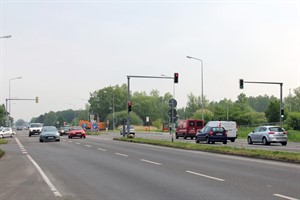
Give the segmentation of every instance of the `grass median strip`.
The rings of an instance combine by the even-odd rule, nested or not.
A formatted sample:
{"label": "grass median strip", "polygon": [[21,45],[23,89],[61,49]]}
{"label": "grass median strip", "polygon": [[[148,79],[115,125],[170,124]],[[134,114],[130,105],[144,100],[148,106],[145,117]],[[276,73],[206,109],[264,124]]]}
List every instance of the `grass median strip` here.
{"label": "grass median strip", "polygon": [[[8,141],[4,139],[0,139],[0,146],[2,144],[6,144],[7,142]],[[0,150],[0,159],[4,154],[5,152],[1,149]]]}
{"label": "grass median strip", "polygon": [[287,152],[279,151],[274,151],[255,149],[250,149],[242,148],[227,146],[219,146],[203,144],[188,143],[182,142],[176,142],[157,140],[151,139],[137,138],[131,139],[121,137],[123,138],[114,138],[114,140],[131,142],[136,143],[141,143],[169,147],[190,150],[194,150],[210,152],[217,153],[242,156],[256,158],[273,160],[289,162],[296,163],[300,163],[300,153]]}

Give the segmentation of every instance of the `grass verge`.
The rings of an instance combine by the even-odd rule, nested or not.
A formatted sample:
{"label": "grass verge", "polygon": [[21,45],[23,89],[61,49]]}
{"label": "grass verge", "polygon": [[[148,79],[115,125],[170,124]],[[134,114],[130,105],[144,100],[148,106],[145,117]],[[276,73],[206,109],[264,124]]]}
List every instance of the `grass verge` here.
{"label": "grass verge", "polygon": [[140,138],[136,138],[132,139],[121,137],[123,138],[114,138],[114,140],[131,142],[136,143],[141,143],[169,147],[189,150],[193,150],[209,152],[224,154],[242,156],[254,158],[266,159],[271,160],[282,161],[296,163],[300,163],[300,153],[287,152],[277,151],[272,151],[256,149],[251,149],[241,148],[226,146],[218,146],[212,145],[200,144],[181,142],[174,142],[158,140]]}
{"label": "grass verge", "polygon": [[[8,141],[4,139],[0,139],[0,146],[2,144],[6,144],[7,142]],[[1,149],[0,150],[0,159],[4,154],[5,152]]]}

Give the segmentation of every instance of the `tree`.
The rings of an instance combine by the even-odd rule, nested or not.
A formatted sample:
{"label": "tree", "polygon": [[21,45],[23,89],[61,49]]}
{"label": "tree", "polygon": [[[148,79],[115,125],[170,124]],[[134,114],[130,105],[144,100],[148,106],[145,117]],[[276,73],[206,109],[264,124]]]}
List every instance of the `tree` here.
{"label": "tree", "polygon": [[288,116],[286,122],[290,128],[294,129],[295,130],[300,130],[300,113],[298,112],[290,112]]}
{"label": "tree", "polygon": [[271,101],[269,106],[268,107],[265,112],[266,117],[269,123],[278,122],[280,121],[280,112],[279,114],[280,106],[280,101],[278,100],[273,101],[275,100]]}

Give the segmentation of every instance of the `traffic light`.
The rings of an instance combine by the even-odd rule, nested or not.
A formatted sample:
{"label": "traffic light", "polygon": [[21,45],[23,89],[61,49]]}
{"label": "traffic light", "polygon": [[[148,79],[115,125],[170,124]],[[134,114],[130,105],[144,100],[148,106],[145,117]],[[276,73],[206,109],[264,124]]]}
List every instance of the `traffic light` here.
{"label": "traffic light", "polygon": [[178,83],[179,74],[178,73],[174,73],[174,83]]}
{"label": "traffic light", "polygon": [[132,103],[130,102],[128,102],[128,112],[131,112],[132,108]]}
{"label": "traffic light", "polygon": [[244,80],[242,79],[240,79],[239,82],[240,89],[243,89],[244,87]]}
{"label": "traffic light", "polygon": [[37,104],[39,102],[39,98],[37,96],[35,100],[36,102]]}

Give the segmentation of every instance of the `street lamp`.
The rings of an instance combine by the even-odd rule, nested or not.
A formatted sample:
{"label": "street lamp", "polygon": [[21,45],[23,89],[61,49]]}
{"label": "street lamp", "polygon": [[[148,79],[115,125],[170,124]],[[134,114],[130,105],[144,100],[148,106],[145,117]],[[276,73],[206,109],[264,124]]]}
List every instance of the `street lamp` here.
{"label": "street lamp", "polygon": [[[115,108],[114,97],[115,99],[114,93],[110,93],[112,94],[113,105],[112,109],[113,115],[113,131],[115,128]],[[106,91],[104,91],[104,93],[109,93]]]}
{"label": "street lamp", "polygon": [[9,115],[11,115],[11,81],[13,80],[20,79],[23,77],[17,77],[9,79]]}
{"label": "street lamp", "polygon": [[8,36],[1,36],[0,38],[11,38],[11,35],[6,35]]}
{"label": "street lamp", "polygon": [[202,119],[204,122],[204,104],[203,89],[203,60],[201,59],[189,56],[187,56],[187,58],[192,59],[193,59],[197,60],[201,62],[201,91],[202,107]]}

